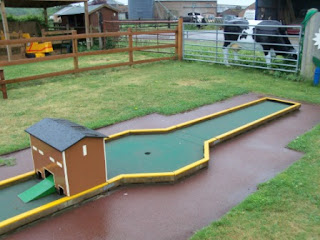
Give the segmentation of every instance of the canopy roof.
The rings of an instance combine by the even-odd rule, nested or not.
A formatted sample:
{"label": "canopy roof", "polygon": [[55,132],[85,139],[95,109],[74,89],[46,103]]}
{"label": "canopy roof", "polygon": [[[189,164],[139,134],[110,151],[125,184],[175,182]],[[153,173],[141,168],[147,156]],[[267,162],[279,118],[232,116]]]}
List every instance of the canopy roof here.
{"label": "canopy roof", "polygon": [[47,8],[56,6],[67,5],[74,3],[88,2],[87,1],[89,0],[4,0],[5,4],[6,7],[21,8]]}

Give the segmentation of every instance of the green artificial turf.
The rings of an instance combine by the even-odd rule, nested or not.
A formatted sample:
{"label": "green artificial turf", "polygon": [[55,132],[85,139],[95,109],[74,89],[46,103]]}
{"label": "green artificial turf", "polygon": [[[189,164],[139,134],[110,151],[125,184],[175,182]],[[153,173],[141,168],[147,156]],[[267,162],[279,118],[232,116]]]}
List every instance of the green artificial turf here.
{"label": "green artificial turf", "polygon": [[[0,119],[1,123],[0,134],[0,153],[5,153],[24,148],[29,146],[29,139],[24,129],[45,117],[65,118],[91,128],[96,128],[155,112],[163,114],[172,114],[185,111],[250,92],[256,92],[262,95],[269,94],[276,96],[309,103],[320,104],[320,87],[313,87],[311,82],[303,81],[295,75],[267,72],[251,69],[229,67],[205,63],[169,61],[165,62],[89,72],[21,83],[8,86],[9,100],[0,99],[1,112]],[[241,204],[233,209],[223,218],[197,233],[193,238],[200,239],[320,239],[320,187],[320,159],[320,124],[307,134],[293,141],[289,146],[294,149],[306,152],[304,157],[274,179],[260,185],[258,191],[250,196]],[[30,64],[18,66],[4,67],[6,79],[48,71],[45,66],[41,64]],[[67,62],[61,60],[45,65],[53,70],[67,68]],[[141,59],[147,56],[141,54]]]}
{"label": "green artificial turf", "polygon": [[289,107],[290,105],[273,101],[266,101],[220,116],[192,125],[173,131],[167,133],[151,134],[141,134],[124,136],[111,141],[106,141],[106,164],[108,167],[108,177],[112,178],[122,174],[147,173],[151,173],[172,172],[202,159],[204,155],[203,149],[205,141],[234,130],[244,125],[252,123],[279,111],[283,110]]}

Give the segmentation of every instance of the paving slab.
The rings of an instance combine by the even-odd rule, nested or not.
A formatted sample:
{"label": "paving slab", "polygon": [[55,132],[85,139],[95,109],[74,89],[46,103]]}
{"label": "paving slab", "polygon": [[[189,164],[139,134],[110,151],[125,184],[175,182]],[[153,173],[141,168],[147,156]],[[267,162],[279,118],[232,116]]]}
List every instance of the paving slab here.
{"label": "paving slab", "polygon": [[[257,185],[270,179],[299,159],[303,154],[286,148],[287,144],[298,136],[309,130],[320,121],[320,106],[303,103],[299,111],[292,113],[216,146],[210,150],[212,158],[208,168],[173,185],[140,185],[124,186],[113,192],[97,199],[43,220],[35,224],[26,227],[6,237],[10,239],[130,239],[187,239],[197,230],[220,218],[224,214],[256,190]],[[205,106],[192,111],[167,117],[156,114],[134,119],[98,130],[107,135],[130,129],[142,129],[167,127],[200,117],[264,97],[257,94],[247,94],[210,105]],[[17,165],[13,167],[0,167],[0,179],[4,179],[33,169],[30,151],[29,149],[9,155],[17,158]]]}

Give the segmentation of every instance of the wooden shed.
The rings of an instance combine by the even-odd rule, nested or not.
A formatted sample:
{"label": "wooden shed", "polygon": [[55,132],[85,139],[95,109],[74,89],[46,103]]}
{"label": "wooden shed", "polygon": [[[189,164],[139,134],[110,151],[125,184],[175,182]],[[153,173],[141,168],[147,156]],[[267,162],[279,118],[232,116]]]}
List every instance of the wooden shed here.
{"label": "wooden shed", "polygon": [[[65,26],[69,29],[77,30],[77,33],[85,33],[85,28],[84,11],[83,7],[75,6],[69,6],[62,9],[53,15],[57,15],[61,17],[61,26]],[[89,11],[89,24],[91,29],[97,29],[101,26],[103,21],[118,20],[118,12],[120,11],[106,4],[99,4],[97,5],[91,5],[88,7]],[[103,31],[114,31],[114,29],[108,29],[108,28]]]}
{"label": "wooden shed", "polygon": [[30,141],[35,171],[40,178],[44,178],[53,175],[56,189],[62,194],[69,196],[74,195],[103,183],[107,181],[107,173],[105,155],[105,143],[104,139],[106,136],[100,133],[64,119],[46,118],[26,129],[26,132],[30,134]]}

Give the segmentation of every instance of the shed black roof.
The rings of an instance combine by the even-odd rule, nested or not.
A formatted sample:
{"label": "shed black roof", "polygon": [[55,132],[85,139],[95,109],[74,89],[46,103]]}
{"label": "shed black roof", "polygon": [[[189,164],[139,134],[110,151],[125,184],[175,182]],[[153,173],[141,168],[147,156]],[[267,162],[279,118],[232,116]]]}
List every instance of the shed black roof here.
{"label": "shed black roof", "polygon": [[64,119],[46,118],[33,125],[25,130],[26,132],[58,150],[61,152],[67,149],[84,138],[87,137],[98,138],[102,138],[106,137],[105,135],[75,123],[69,121]]}

